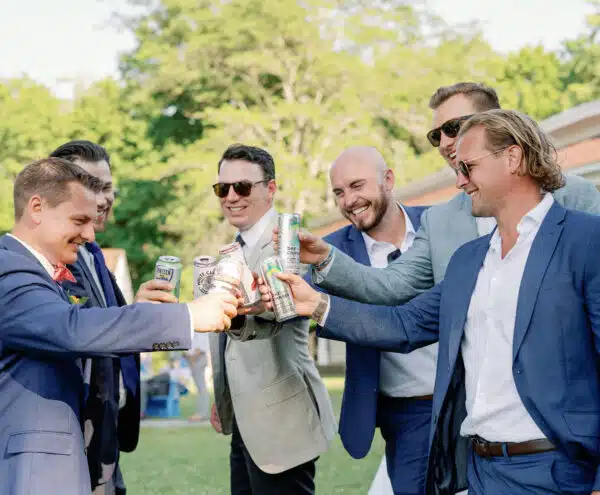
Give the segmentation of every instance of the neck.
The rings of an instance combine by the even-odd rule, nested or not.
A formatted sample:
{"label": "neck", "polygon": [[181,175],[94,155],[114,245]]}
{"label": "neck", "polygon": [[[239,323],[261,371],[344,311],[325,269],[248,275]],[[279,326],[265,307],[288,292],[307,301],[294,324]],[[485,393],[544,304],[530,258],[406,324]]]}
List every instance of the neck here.
{"label": "neck", "polygon": [[388,205],[386,212],[379,223],[373,228],[365,232],[372,238],[379,242],[387,242],[399,247],[401,246],[404,241],[406,234],[406,222],[403,213],[395,201]]}
{"label": "neck", "polygon": [[57,263],[52,258],[46,251],[45,246],[38,240],[33,231],[29,228],[20,224],[16,224],[12,230],[11,233],[13,236],[24,242],[39,253],[48,259],[51,264],[55,265]]}
{"label": "neck", "polygon": [[539,204],[544,195],[539,191],[539,187],[534,188],[528,188],[521,191],[517,191],[513,190],[503,206],[495,215],[498,226],[498,231],[502,241],[502,256],[504,257],[514,245],[518,237],[517,225],[525,215]]}

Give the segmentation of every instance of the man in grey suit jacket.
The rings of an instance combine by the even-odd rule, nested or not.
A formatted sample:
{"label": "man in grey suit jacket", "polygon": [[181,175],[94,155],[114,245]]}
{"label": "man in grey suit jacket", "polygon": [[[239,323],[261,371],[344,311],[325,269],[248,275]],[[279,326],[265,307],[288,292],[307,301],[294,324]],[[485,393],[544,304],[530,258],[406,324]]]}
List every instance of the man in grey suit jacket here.
{"label": "man in grey suit jacket", "polygon": [[[299,318],[280,324],[275,323],[272,315],[260,308],[234,319],[229,335],[210,335],[215,398],[210,421],[218,432],[232,434],[230,460],[232,494],[279,495],[314,494],[315,460],[326,450],[335,434],[335,420],[327,391],[308,352],[308,320]],[[227,221],[239,230],[238,239],[242,244],[247,263],[254,271],[258,271],[262,260],[274,254],[270,235],[277,222],[277,214],[273,207],[273,199],[276,190],[274,160],[264,149],[234,144],[228,148],[219,162],[219,182],[213,186]]]}
{"label": "man in grey suit jacket", "polygon": [[[319,265],[320,270],[313,270],[313,280],[324,289],[332,294],[365,303],[384,305],[402,304],[441,281],[444,277],[449,260],[458,247],[473,239],[491,232],[495,224],[493,219],[472,216],[471,199],[465,192],[461,192],[448,202],[432,206],[422,216],[421,225],[412,247],[401,257],[380,271],[360,264],[338,250],[334,250],[322,240],[308,234],[302,237],[302,262]],[[434,129],[428,133],[428,138],[433,145],[439,147],[440,153],[452,169],[456,169],[456,138],[461,124],[472,114],[499,107],[497,95],[493,89],[474,83],[458,83],[452,86],[439,88],[429,101],[434,113]],[[566,185],[553,193],[556,200],[567,208],[594,213],[600,213],[600,194],[592,183],[575,176],[566,176]]]}
{"label": "man in grey suit jacket", "polygon": [[79,244],[94,241],[93,221],[96,217],[96,194],[104,186],[103,182],[72,163],[58,158],[48,158],[29,165],[16,177],[14,188],[15,223],[12,233],[0,238],[0,412],[0,492],[4,495],[46,494],[75,495],[89,494],[91,489],[81,427],[81,409],[84,399],[82,359],[92,356],[116,356],[143,351],[190,348],[193,331],[211,331],[227,329],[236,311],[237,300],[229,294],[207,296],[188,304],[139,304],[121,308],[82,308],[76,298],[59,285],[64,280],[74,280],[66,265],[76,260]]}

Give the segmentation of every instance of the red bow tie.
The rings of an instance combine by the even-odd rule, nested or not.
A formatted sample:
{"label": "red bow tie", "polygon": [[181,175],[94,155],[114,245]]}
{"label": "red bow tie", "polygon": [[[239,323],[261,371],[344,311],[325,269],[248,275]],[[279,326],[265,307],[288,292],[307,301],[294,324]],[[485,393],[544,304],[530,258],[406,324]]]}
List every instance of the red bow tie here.
{"label": "red bow tie", "polygon": [[60,283],[66,280],[75,283],[76,279],[68,268],[63,264],[55,265],[54,270],[53,277],[52,277],[55,282]]}

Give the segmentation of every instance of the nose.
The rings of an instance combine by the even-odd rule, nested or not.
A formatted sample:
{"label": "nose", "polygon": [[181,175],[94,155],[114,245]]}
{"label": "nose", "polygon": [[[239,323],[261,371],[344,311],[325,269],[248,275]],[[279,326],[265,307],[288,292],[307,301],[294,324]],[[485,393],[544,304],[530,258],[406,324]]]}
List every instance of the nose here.
{"label": "nose", "polygon": [[227,196],[222,199],[232,202],[236,201],[241,197],[235,191],[235,190],[232,184],[231,186],[230,184]]}
{"label": "nose", "polygon": [[461,172],[459,170],[455,169],[456,176],[456,180],[455,184],[457,189],[461,189],[469,183],[469,179]]}
{"label": "nose", "polygon": [[81,234],[81,237],[87,242],[93,242],[95,239],[95,231],[92,222],[87,222],[85,225]]}
{"label": "nose", "polygon": [[455,138],[451,138],[447,136],[442,132],[441,131],[440,144],[440,149],[446,151],[451,148],[454,144],[456,140]]}

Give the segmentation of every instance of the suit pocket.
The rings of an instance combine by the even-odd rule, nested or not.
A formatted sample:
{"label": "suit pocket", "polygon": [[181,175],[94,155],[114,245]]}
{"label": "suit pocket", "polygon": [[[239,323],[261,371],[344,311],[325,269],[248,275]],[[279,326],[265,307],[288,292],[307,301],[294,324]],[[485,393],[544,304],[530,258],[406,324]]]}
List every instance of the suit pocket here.
{"label": "suit pocket", "polygon": [[307,386],[300,375],[292,374],[273,384],[263,389],[264,402],[268,408],[269,407],[283,402],[303,392],[307,389]]}
{"label": "suit pocket", "polygon": [[600,412],[564,412],[563,416],[568,427],[572,434],[579,436],[590,437],[600,437]]}
{"label": "suit pocket", "polygon": [[15,433],[10,436],[7,443],[7,455],[14,455],[24,453],[41,453],[65,455],[70,455],[73,451],[73,435],[68,433],[37,431],[39,432],[33,432]]}

